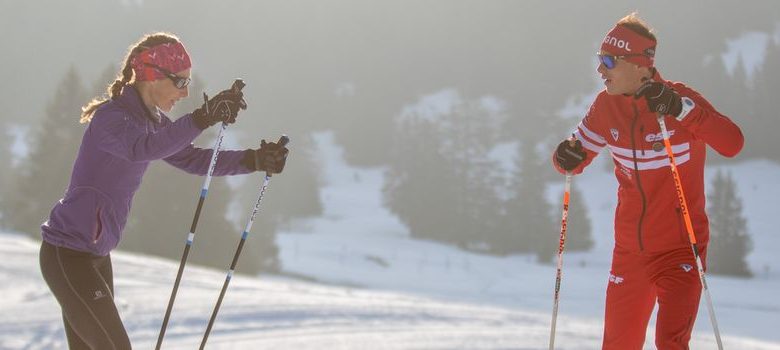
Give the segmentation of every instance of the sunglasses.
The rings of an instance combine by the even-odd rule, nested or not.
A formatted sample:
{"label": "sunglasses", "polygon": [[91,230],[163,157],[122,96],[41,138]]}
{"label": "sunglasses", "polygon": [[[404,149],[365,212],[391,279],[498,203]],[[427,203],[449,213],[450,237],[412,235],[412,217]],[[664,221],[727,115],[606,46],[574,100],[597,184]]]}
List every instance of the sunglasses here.
{"label": "sunglasses", "polygon": [[641,54],[631,54],[619,56],[614,55],[598,54],[597,53],[597,57],[599,58],[600,63],[604,65],[607,69],[613,69],[617,64],[617,60],[622,59],[626,57],[637,56],[644,56]]}
{"label": "sunglasses", "polygon": [[153,64],[148,63],[144,63],[144,65],[151,67],[158,71],[162,73],[173,82],[174,86],[179,89],[183,89],[187,87],[191,83],[191,79],[187,77],[182,77],[178,76],[171,72],[163,68]]}

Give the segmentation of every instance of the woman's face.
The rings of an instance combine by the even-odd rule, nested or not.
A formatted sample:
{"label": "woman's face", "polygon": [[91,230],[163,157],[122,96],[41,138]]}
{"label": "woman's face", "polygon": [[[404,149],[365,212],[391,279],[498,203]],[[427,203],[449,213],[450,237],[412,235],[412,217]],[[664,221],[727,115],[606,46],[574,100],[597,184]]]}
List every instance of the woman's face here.
{"label": "woman's face", "polygon": [[[613,68],[609,69],[600,61],[597,70],[600,73],[605,85],[607,93],[611,95],[626,94],[634,94],[643,83],[643,78],[650,78],[649,68],[641,67],[635,64],[619,58]],[[601,51],[599,55],[613,55],[612,53],[605,51]]]}
{"label": "woman's face", "polygon": [[[178,101],[188,96],[188,86],[181,88],[177,88],[171,78],[164,78],[153,81],[150,85],[150,96],[154,105],[161,110],[168,113]],[[189,79],[191,74],[191,68],[175,73],[177,77]]]}

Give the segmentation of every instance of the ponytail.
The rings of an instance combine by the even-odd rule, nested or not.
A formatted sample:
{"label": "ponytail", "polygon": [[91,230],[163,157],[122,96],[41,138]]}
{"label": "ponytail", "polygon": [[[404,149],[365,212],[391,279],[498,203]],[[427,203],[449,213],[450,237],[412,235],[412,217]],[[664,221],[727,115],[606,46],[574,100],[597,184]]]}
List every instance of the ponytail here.
{"label": "ponytail", "polygon": [[117,76],[115,81],[108,86],[107,91],[107,98],[105,94],[94,98],[82,108],[80,123],[84,124],[90,122],[97,108],[109,101],[119,96],[125,86],[130,85],[133,81],[134,75],[131,63],[132,59],[139,53],[152,46],[164,43],[175,42],[179,42],[179,39],[174,35],[166,33],[153,33],[145,36],[137,43],[132,46],[127,55],[122,69]]}
{"label": "ponytail", "polygon": [[[124,86],[128,84],[133,77],[133,74],[130,62],[133,56],[133,49],[127,57],[123,68],[120,74],[118,75],[116,80],[107,88],[107,93],[111,100],[119,96]],[[93,98],[87,105],[82,107],[82,112],[80,120],[82,124],[90,122],[95,111],[98,107],[109,101],[109,98],[104,97],[105,95]]]}

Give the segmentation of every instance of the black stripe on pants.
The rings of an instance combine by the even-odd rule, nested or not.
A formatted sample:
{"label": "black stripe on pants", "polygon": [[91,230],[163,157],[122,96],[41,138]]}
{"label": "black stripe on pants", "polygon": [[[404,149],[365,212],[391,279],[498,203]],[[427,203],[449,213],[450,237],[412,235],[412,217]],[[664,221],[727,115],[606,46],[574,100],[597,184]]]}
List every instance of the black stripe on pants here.
{"label": "black stripe on pants", "polygon": [[70,349],[131,349],[129,338],[123,325],[113,298],[113,277],[110,256],[99,256],[56,246],[43,241],[40,252],[40,264],[43,277],[61,307],[65,329]]}

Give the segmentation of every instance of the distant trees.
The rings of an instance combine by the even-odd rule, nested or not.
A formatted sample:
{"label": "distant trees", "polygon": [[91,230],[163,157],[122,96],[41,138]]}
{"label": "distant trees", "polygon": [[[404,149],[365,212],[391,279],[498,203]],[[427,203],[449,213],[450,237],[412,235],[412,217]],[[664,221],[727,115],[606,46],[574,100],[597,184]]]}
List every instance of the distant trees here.
{"label": "distant trees", "polygon": [[455,95],[454,100],[451,110],[439,114],[422,111],[409,112],[399,117],[391,151],[392,159],[386,178],[384,190],[387,205],[411,229],[412,236],[449,242],[465,249],[482,251],[494,248],[489,242],[497,234],[500,205],[497,205],[495,189],[497,165],[487,157],[488,150],[495,142],[500,124],[475,102],[463,102]]}
{"label": "distant trees", "polygon": [[[549,262],[557,247],[558,233],[557,220],[552,217],[552,209],[546,198],[545,193],[549,179],[545,177],[550,164],[537,153],[537,138],[524,140],[519,146],[513,173],[506,174],[499,161],[489,155],[498,142],[506,136],[503,129],[506,119],[501,112],[486,107],[483,100],[461,100],[459,96],[438,96],[439,100],[449,98],[453,105],[437,112],[424,108],[412,109],[398,118],[384,190],[387,205],[409,228],[414,237],[430,239],[453,244],[467,250],[499,255],[519,253],[534,253],[542,261]],[[587,249],[591,246],[588,218],[580,217],[582,230],[573,245],[577,249]]]}
{"label": "distant trees", "polygon": [[2,207],[4,222],[10,229],[39,237],[41,224],[47,217],[55,202],[61,197],[67,187],[72,169],[72,165],[78,150],[84,128],[79,122],[81,107],[90,97],[75,68],[71,67],[57,85],[54,97],[47,103],[45,117],[32,134],[32,142],[28,142],[29,154],[8,178],[9,186],[5,188],[0,203]]}
{"label": "distant trees", "polygon": [[7,194],[9,187],[9,180],[11,173],[12,161],[13,159],[11,150],[13,137],[9,129],[9,123],[0,121],[0,221],[3,217],[3,206],[2,208],[3,199]]}
{"label": "distant trees", "polygon": [[511,178],[509,189],[511,195],[507,202],[503,220],[506,236],[512,239],[496,247],[507,252],[535,252],[540,262],[549,262],[555,253],[559,236],[555,220],[552,215],[553,211],[552,206],[545,197],[545,190],[547,181],[540,170],[542,166],[549,166],[537,152],[536,145],[533,141],[520,144],[520,151],[515,160],[517,169]]}
{"label": "distant trees", "polygon": [[[545,190],[551,179],[546,176],[551,166],[548,152],[541,154],[532,138],[521,145],[519,155],[516,159],[517,167],[509,185],[511,196],[505,204],[504,229],[516,237],[513,244],[507,242],[503,245],[512,248],[510,252],[534,252],[540,262],[550,262],[556,253],[560,236],[560,225],[562,205],[562,193],[554,198],[559,200],[551,204],[547,199]],[[582,202],[577,202],[582,198],[576,183],[572,183],[571,196],[577,200],[569,207],[568,222],[575,224],[567,226],[566,251],[584,251],[590,249],[593,245],[590,222],[585,210],[586,205]]]}
{"label": "distant trees", "polygon": [[753,275],[745,260],[752,247],[752,243],[747,229],[746,220],[742,214],[742,203],[736,192],[736,186],[732,176],[719,170],[712,182],[713,189],[708,197],[708,211],[710,222],[710,241],[708,245],[708,273],[717,274],[749,277]]}
{"label": "distant trees", "polygon": [[780,148],[780,140],[774,131],[780,129],[780,111],[777,106],[777,97],[780,90],[780,44],[770,40],[764,60],[764,64],[755,72],[752,89],[748,93],[749,100],[744,101],[745,110],[753,112],[747,115],[735,115],[750,142],[746,142],[746,150],[750,152],[744,156],[757,156],[773,160],[780,163],[780,152],[775,151]]}
{"label": "distant trees", "polygon": [[[767,44],[766,55],[763,60],[763,64],[758,66],[752,75],[747,73],[742,58],[737,58],[732,71],[728,71],[724,62],[720,56],[716,56],[706,62],[702,67],[703,78],[694,86],[717,110],[730,118],[740,126],[747,140],[744,150],[740,155],[740,159],[753,158],[761,158],[770,159],[776,162],[780,162],[780,153],[774,151],[780,147],[780,140],[776,136],[774,131],[780,128],[779,112],[776,104],[777,92],[780,87],[780,44],[770,39]],[[722,161],[722,157],[716,156],[713,160]]]}

